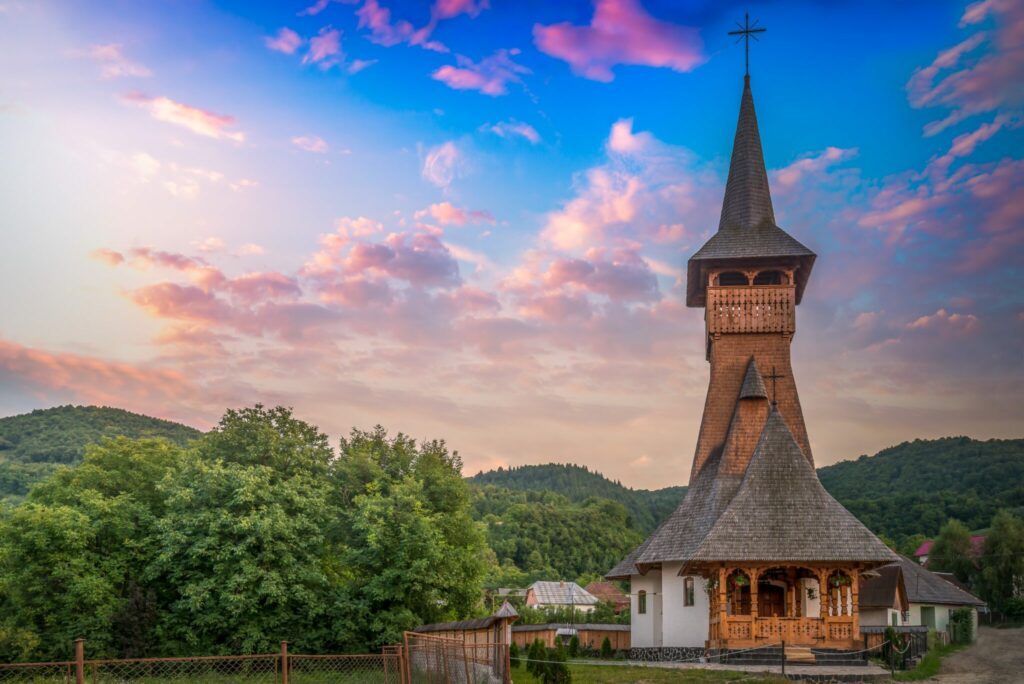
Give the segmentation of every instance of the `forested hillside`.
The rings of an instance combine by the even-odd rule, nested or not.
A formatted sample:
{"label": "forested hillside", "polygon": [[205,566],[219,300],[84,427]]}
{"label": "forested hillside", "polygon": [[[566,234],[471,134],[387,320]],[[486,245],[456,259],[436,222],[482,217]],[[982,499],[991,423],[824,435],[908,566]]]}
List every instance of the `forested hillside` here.
{"label": "forested hillside", "polygon": [[[494,553],[488,583],[511,585],[542,577],[579,578],[602,573],[643,538],[678,505],[686,490],[680,486],[651,491],[629,488],[583,466],[548,464],[515,467],[481,473],[468,478],[472,518],[485,524],[486,540]],[[907,442],[868,456],[822,468],[818,472],[825,487],[874,531],[904,547],[912,546],[921,535],[934,536],[949,518],[957,518],[973,529],[985,527],[999,508],[1024,508],[1024,440],[975,440],[959,437]],[[109,436],[162,437],[182,446],[201,435],[189,427],[112,408],[64,406],[0,420],[0,498],[13,503],[23,497],[30,483],[45,477],[59,465],[80,462],[85,446]]]}
{"label": "forested hillside", "polygon": [[874,456],[865,456],[819,469],[819,477],[828,491],[874,531],[896,540],[918,534],[934,536],[949,518],[959,519],[972,529],[984,528],[1000,508],[1016,509],[1024,506],[1024,439],[978,441],[963,436],[933,440],[916,440],[885,449]]}
{"label": "forested hillside", "polygon": [[98,443],[105,437],[127,436],[132,438],[163,437],[181,446],[201,435],[199,431],[187,426],[115,408],[90,406],[73,406],[67,405],[0,419],[0,500],[24,496],[31,484],[44,478],[60,464],[75,464],[81,461],[86,445]]}
{"label": "forested hillside", "polygon": [[494,485],[512,490],[537,492],[542,491],[555,492],[574,502],[582,502],[593,497],[605,498],[622,504],[629,513],[633,527],[644,532],[650,532],[670,513],[677,507],[687,489],[683,485],[656,490],[630,489],[582,465],[552,464],[521,466],[484,472],[469,478],[471,483],[482,485]]}

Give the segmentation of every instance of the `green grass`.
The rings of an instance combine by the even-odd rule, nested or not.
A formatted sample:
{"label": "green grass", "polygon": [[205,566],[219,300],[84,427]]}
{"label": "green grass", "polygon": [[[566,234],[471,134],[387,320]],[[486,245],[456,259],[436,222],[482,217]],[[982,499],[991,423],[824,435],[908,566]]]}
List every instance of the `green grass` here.
{"label": "green grass", "polygon": [[918,681],[932,678],[939,673],[942,658],[964,648],[965,644],[952,644],[948,645],[939,645],[934,647],[923,657],[921,661],[914,669],[903,672],[896,672],[895,681]]}
{"label": "green grass", "polygon": [[[685,682],[699,684],[725,682],[742,682],[746,684],[768,684],[785,680],[765,678],[761,675],[753,675],[749,673],[692,669],[673,669],[611,664],[589,665],[569,664],[573,684],[658,684],[670,682],[675,683]],[[539,684],[539,681],[526,671],[525,663],[511,670],[514,684]]]}

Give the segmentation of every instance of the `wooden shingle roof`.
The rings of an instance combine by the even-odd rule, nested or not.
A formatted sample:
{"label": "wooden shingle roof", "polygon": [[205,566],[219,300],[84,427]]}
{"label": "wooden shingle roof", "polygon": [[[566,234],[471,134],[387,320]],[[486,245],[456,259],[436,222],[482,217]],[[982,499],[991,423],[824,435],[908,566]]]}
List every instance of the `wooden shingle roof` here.
{"label": "wooden shingle roof", "polygon": [[751,355],[747,368],[739,396],[740,399],[767,399],[768,395],[761,375],[757,366],[755,358]]}
{"label": "wooden shingle roof", "polygon": [[814,561],[891,562],[899,558],[895,554],[825,490],[779,412],[773,409],[770,413],[753,456],[734,497],[690,558],[696,561]]}
{"label": "wooden shingle roof", "polygon": [[745,77],[744,86],[718,231],[691,257],[688,264],[687,306],[704,306],[706,283],[703,269],[712,266],[721,266],[742,261],[752,264],[759,262],[785,262],[799,265],[796,275],[796,299],[799,304],[816,255],[776,224],[749,78]]}
{"label": "wooden shingle roof", "polygon": [[899,556],[897,563],[902,571],[909,601],[915,603],[947,605],[982,606],[985,602],[948,581],[912,560],[903,556]]}

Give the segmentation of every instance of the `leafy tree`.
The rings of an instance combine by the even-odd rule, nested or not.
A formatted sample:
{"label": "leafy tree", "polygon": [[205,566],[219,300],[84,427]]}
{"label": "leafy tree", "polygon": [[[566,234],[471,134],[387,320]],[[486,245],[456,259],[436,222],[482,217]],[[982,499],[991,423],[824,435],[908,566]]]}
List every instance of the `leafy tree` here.
{"label": "leafy tree", "polygon": [[160,551],[150,569],[152,580],[174,589],[161,620],[160,630],[165,648],[174,653],[247,653],[271,651],[282,638],[294,641],[297,649],[318,650],[327,637],[322,623],[329,614],[333,567],[324,556],[324,532],[331,520],[326,482],[301,473],[287,478],[266,465],[248,465],[194,459],[165,483],[168,510],[157,526],[154,541]]}
{"label": "leafy tree", "polygon": [[71,641],[80,635],[90,638],[90,652],[98,656],[138,655],[153,644],[154,613],[152,609],[153,590],[146,585],[146,569],[154,554],[148,540],[165,508],[159,484],[185,457],[180,447],[161,439],[132,440],[120,438],[86,448],[83,464],[74,469],[63,468],[33,490],[27,502],[0,518],[0,657],[67,659]]}
{"label": "leafy tree", "polygon": [[578,636],[574,633],[569,642],[568,651],[569,657],[576,658],[579,654],[580,648],[580,644]]}
{"label": "leafy tree", "polygon": [[1024,594],[1024,520],[1003,509],[994,517],[985,542],[980,577],[981,592],[986,601],[995,609],[1007,615],[1017,612],[1020,599]]}
{"label": "leafy tree", "polygon": [[928,555],[928,568],[934,571],[952,572],[962,582],[970,582],[975,572],[975,560],[971,544],[971,536],[970,531],[964,524],[957,520],[951,518],[941,529]]}
{"label": "leafy tree", "polygon": [[443,442],[428,442],[421,445],[401,434],[391,439],[380,426],[372,432],[353,431],[349,439],[343,440],[335,474],[339,500],[338,557],[344,570],[342,600],[346,617],[336,637],[343,643],[361,649],[399,640],[402,631],[423,623],[438,622],[470,614],[479,607],[484,566],[484,538],[470,515],[468,489],[461,477],[458,453],[449,453]]}

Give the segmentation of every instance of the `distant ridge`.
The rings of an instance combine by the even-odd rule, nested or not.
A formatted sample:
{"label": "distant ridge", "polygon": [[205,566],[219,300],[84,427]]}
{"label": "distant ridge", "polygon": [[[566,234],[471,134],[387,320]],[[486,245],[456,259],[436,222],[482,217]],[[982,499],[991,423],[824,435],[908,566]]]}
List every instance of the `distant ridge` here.
{"label": "distant ridge", "polygon": [[201,432],[193,428],[177,423],[130,412],[123,409],[108,407],[66,405],[52,408],[35,410],[29,413],[0,419],[0,499],[16,499],[26,494],[31,484],[45,477],[60,464],[73,465],[80,462],[86,446],[100,441],[106,437],[126,436],[132,438],[161,437],[182,445],[200,436]]}
{"label": "distant ridge", "polygon": [[469,482],[479,485],[492,485],[518,491],[553,491],[575,502],[582,502],[593,497],[609,499],[623,505],[629,513],[636,529],[646,533],[652,531],[657,524],[677,507],[686,491],[686,486],[677,486],[656,490],[631,489],[586,467],[573,464],[562,464],[551,463],[540,465],[526,465],[483,472],[468,478]]}

